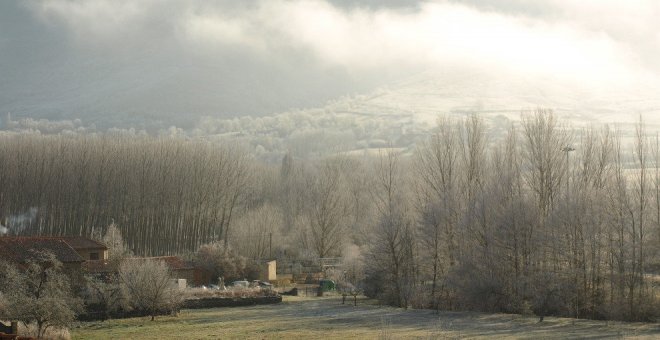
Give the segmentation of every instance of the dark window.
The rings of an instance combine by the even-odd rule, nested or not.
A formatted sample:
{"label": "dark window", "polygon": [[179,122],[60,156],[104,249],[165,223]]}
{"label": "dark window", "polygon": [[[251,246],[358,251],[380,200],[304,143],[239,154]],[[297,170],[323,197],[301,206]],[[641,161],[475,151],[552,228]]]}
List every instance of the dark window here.
{"label": "dark window", "polygon": [[89,255],[90,260],[99,260],[99,253],[95,252],[91,253]]}

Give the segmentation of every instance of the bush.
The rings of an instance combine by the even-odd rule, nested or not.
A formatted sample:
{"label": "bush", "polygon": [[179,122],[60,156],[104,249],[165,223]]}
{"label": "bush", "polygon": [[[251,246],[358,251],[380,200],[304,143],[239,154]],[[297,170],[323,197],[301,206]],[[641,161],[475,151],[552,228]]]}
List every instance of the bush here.
{"label": "bush", "polygon": [[121,282],[118,276],[114,275],[106,280],[102,280],[92,277],[86,277],[86,285],[82,295],[88,310],[91,308],[95,313],[102,313],[102,320],[108,319],[110,315],[121,310],[130,310],[130,306],[128,293],[125,286]]}
{"label": "bush", "polygon": [[222,276],[225,282],[229,282],[245,278],[257,278],[253,276],[258,275],[258,269],[254,266],[248,266],[248,261],[243,257],[234,252],[229,246],[225,246],[222,241],[217,241],[200,246],[195,256],[195,262],[199,267],[203,268],[209,272],[214,283]]}
{"label": "bush", "polygon": [[258,287],[252,288],[235,288],[224,290],[213,289],[193,288],[187,289],[184,293],[185,299],[214,298],[218,297],[229,298],[255,297],[272,296],[276,296],[277,292],[272,289],[265,289]]}
{"label": "bush", "polygon": [[[41,338],[51,340],[70,340],[71,336],[69,330],[66,328],[58,328],[56,329],[52,328],[48,328],[44,333]],[[26,325],[21,323],[18,328],[18,333],[23,337],[27,337],[38,338],[39,331],[36,323],[31,323]]]}
{"label": "bush", "polygon": [[120,267],[120,274],[121,282],[129,296],[130,306],[135,309],[146,312],[151,316],[151,320],[154,320],[155,316],[160,314],[177,312],[179,307],[183,302],[183,295],[171,278],[171,274],[167,265],[163,262],[149,259],[141,259],[139,260],[125,260]]}

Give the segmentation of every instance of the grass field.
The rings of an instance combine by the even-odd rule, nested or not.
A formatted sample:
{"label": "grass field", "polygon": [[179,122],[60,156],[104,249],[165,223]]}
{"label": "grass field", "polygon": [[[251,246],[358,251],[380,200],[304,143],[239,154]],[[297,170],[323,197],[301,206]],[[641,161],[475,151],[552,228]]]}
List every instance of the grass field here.
{"label": "grass field", "polygon": [[639,338],[654,339],[660,338],[660,325],[653,324],[594,321],[547,317],[542,324],[534,317],[524,317],[517,315],[447,312],[436,313],[426,310],[408,310],[379,306],[368,300],[358,300],[358,306],[342,305],[340,297],[309,298],[303,297],[285,297],[281,304],[243,307],[191,310],[185,310],[177,317],[160,317],[152,322],[148,317],[98,322],[83,323],[71,330],[72,339],[295,339],[460,339],[464,338],[491,339],[495,338],[552,339],[586,338],[599,339]]}

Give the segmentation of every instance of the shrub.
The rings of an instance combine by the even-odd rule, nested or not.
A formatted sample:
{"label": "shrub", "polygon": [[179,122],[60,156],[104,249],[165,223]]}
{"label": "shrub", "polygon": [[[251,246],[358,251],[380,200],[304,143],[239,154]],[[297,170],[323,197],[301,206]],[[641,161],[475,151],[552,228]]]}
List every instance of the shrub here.
{"label": "shrub", "polygon": [[86,277],[86,284],[83,295],[86,305],[95,309],[94,311],[103,313],[103,320],[108,319],[111,313],[121,310],[130,310],[129,297],[125,285],[122,284],[118,276],[114,275],[105,281],[97,278],[91,277]]}
{"label": "shrub", "polygon": [[127,260],[122,263],[120,267],[120,276],[122,284],[127,293],[130,298],[130,304],[132,308],[147,312],[151,316],[151,320],[154,320],[155,316],[167,312],[176,312],[183,301],[183,295],[171,278],[171,275],[168,267],[164,262],[148,259],[140,260]]}
{"label": "shrub", "polygon": [[222,277],[225,282],[246,278],[248,273],[254,274],[254,268],[248,266],[248,261],[243,257],[234,252],[229,246],[225,246],[222,241],[217,241],[200,246],[195,256],[195,263],[209,272],[213,281],[217,282],[218,278]]}

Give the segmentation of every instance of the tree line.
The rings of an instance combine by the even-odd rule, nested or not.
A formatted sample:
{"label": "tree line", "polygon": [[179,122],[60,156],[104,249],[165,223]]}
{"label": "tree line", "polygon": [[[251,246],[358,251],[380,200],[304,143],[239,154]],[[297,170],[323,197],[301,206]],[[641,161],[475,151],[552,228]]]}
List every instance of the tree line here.
{"label": "tree line", "polygon": [[[54,136],[11,135],[0,138],[0,223],[6,224],[10,233],[50,235],[99,235],[113,222],[120,225],[129,247],[141,255],[157,255],[181,253],[218,238],[227,238],[234,213],[251,173],[246,157],[231,146],[219,146],[199,141],[192,142],[175,139],[141,137],[126,139],[92,136],[79,137]],[[35,213],[25,217],[30,211]]]}
{"label": "tree line", "polygon": [[344,256],[344,279],[360,287],[369,295],[396,306],[433,308],[635,320],[650,320],[659,314],[655,288],[660,237],[660,185],[658,137],[648,132],[640,119],[631,142],[618,130],[605,126],[576,130],[563,125],[549,110],[522,113],[520,124],[511,127],[505,136],[494,136],[478,116],[457,120],[441,118],[431,136],[409,156],[390,148],[373,155],[338,155],[322,159],[301,161],[288,155],[277,165],[256,162],[236,147],[183,139],[138,137],[124,138],[13,135],[0,137],[0,221],[16,233],[20,215],[36,208],[35,218],[29,218],[21,233],[90,235],[116,222],[131,250],[138,255],[187,254],[210,242],[219,240],[246,258],[305,259]]}

